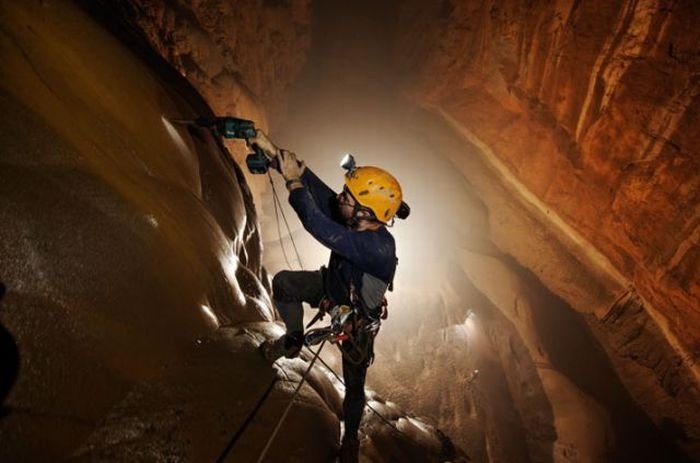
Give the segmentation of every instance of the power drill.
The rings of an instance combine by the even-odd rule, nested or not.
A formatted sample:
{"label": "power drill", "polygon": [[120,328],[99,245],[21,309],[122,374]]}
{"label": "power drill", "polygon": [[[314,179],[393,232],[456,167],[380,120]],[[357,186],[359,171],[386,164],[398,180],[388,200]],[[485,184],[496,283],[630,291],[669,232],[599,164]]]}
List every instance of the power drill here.
{"label": "power drill", "polygon": [[[247,140],[256,136],[256,130],[254,122],[249,120],[227,116],[221,117],[207,118],[203,117],[192,120],[171,120],[172,122],[188,124],[193,124],[211,129],[214,134],[229,139],[243,139]],[[246,160],[246,164],[249,170],[253,174],[263,174],[267,173],[270,167],[279,170],[278,162],[276,158],[269,158],[257,144],[250,145],[254,152],[247,155]]]}

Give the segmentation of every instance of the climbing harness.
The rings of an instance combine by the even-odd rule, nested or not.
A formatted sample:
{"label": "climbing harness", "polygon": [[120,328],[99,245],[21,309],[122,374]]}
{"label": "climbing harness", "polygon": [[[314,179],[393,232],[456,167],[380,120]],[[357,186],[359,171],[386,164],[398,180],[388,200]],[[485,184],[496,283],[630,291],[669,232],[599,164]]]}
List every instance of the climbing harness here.
{"label": "climbing harness", "polygon": [[[354,366],[367,361],[371,364],[373,360],[373,341],[380,328],[380,320],[370,320],[359,316],[358,310],[348,305],[337,305],[328,310],[319,310],[319,312],[306,327],[307,331],[304,340],[306,346],[316,345],[323,341],[327,341],[338,346],[343,357]],[[331,316],[331,324],[325,327],[308,329],[327,313]]]}
{"label": "climbing harness", "polygon": [[[307,330],[304,341],[307,346],[317,345],[322,341],[328,341],[334,344],[349,339],[350,335],[345,331],[350,318],[353,314],[353,309],[347,305],[336,305],[328,311],[331,317],[331,324],[326,327]],[[308,328],[313,325],[319,316],[323,316],[324,312],[319,311],[319,314],[306,326]]]}

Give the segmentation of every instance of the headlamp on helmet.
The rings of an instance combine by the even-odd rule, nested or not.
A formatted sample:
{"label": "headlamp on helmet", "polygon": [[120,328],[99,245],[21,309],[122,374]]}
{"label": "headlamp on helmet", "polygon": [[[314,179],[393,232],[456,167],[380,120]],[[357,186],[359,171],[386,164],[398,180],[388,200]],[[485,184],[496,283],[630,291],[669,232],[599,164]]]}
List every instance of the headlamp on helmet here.
{"label": "headlamp on helmet", "polygon": [[342,159],[339,166],[349,172],[353,171],[356,167],[356,163],[354,158],[352,154],[348,153]]}

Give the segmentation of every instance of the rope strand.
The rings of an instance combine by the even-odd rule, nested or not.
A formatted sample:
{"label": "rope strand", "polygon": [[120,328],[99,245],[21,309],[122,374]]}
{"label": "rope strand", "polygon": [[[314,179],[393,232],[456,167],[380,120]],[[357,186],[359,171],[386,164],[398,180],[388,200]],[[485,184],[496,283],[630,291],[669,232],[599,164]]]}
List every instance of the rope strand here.
{"label": "rope strand", "polygon": [[[272,177],[268,170],[268,177],[272,188],[273,194],[273,202],[275,214],[276,224],[277,229],[278,233],[278,237],[280,245],[286,265],[291,271],[292,266],[287,255],[283,241],[280,222],[279,218],[279,214],[278,210],[281,210],[281,204],[278,206],[280,202],[278,197]],[[291,240],[291,234],[290,237]]]}
{"label": "rope strand", "polygon": [[266,455],[270,447],[281,427],[297,395],[305,381],[308,374],[313,366],[325,344],[326,340],[324,340],[309,364],[295,390],[288,404],[266,444],[257,461],[257,463],[261,463]]}
{"label": "rope strand", "polygon": [[[408,437],[407,434],[398,429],[394,424],[375,409],[368,403],[364,404],[376,415],[389,426],[395,431],[400,434]],[[345,384],[342,378],[321,358],[319,356],[319,360],[322,364],[339,382],[345,386]],[[308,346],[304,346],[312,352]]]}
{"label": "rope strand", "polygon": [[[275,187],[272,177],[268,170],[268,175],[272,188],[274,200],[276,201],[276,212],[277,210],[277,205],[279,205],[279,210],[285,224],[288,233],[290,238],[290,241],[294,250],[300,269],[304,271],[304,266],[295,242],[293,238],[293,235],[285,213]],[[279,220],[278,216],[276,215],[277,224],[278,228],[278,233],[280,237],[280,244],[281,242],[281,236]],[[291,265],[287,262],[289,268],[291,269]]]}
{"label": "rope strand", "polygon": [[[366,406],[376,415],[396,432],[404,436],[407,435],[400,430],[390,421],[370,405],[366,402]],[[290,227],[283,210],[280,205],[281,214],[284,221],[298,261],[303,270],[303,265],[294,241],[292,237],[292,233]],[[331,372],[339,382],[345,386],[344,380],[321,358],[318,356],[318,360],[325,366],[327,370]],[[272,178],[268,172],[269,179],[272,185],[273,194],[276,200],[279,201],[275,187],[272,182]],[[312,353],[314,352],[307,346],[304,346]],[[279,229],[279,221],[278,223],[278,231]],[[325,339],[322,343],[326,343]],[[290,268],[292,267],[288,264]]]}
{"label": "rope strand", "polygon": [[243,433],[256,415],[259,410],[267,399],[278,379],[274,378],[254,408],[249,414],[229,442],[227,446],[216,461],[216,463],[223,463],[225,459]]}

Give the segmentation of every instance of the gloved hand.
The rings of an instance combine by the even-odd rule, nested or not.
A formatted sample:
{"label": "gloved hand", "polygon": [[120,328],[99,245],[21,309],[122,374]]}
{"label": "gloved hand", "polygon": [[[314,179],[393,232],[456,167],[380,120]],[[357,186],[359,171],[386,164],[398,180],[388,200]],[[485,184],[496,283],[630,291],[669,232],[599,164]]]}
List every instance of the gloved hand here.
{"label": "gloved hand", "polygon": [[299,180],[305,169],[305,164],[301,161],[299,161],[294,153],[284,150],[280,150],[279,161],[280,171],[282,175],[288,183]]}
{"label": "gloved hand", "polygon": [[274,158],[278,156],[280,151],[278,147],[274,145],[266,134],[262,130],[258,129],[256,131],[256,136],[248,139],[245,141],[250,145],[255,144],[266,153],[270,158]]}

